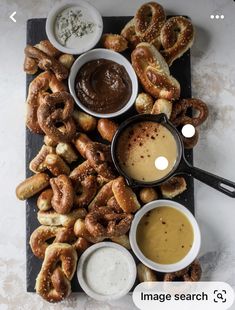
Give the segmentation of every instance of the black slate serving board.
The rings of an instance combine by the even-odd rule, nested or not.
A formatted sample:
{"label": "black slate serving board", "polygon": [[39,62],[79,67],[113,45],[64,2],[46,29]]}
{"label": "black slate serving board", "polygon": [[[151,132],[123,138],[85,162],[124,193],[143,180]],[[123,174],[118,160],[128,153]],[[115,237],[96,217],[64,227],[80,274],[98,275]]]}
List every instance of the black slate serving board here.
{"label": "black slate serving board", "polygon": [[[27,292],[35,292],[35,280],[43,262],[34,256],[29,245],[29,239],[32,232],[40,225],[37,219],[37,210],[36,201],[37,197],[32,198],[27,200],[26,205],[26,240],[27,272],[26,276]],[[185,55],[176,61],[174,63],[170,69],[172,74],[179,82],[181,86],[181,98],[191,98],[191,78],[190,55],[189,50]],[[26,177],[30,177],[33,173],[29,169],[29,163],[36,155],[40,149],[43,143],[43,137],[32,133],[26,128]],[[46,19],[30,19],[27,23],[27,44],[33,45],[38,43],[38,42],[47,38],[45,31],[45,25]],[[132,17],[103,17],[104,25],[104,33],[119,33],[124,26]],[[194,214],[194,186],[193,179],[186,176],[188,190],[178,197],[175,200],[183,204]],[[78,283],[75,275],[72,281],[72,292],[81,292],[82,290]],[[193,153],[191,150],[186,152],[186,156],[189,162],[193,164]],[[26,91],[27,93],[29,84],[35,77],[35,76],[27,75],[26,84]],[[129,116],[135,113],[133,109],[118,119],[119,122],[125,119]],[[128,54],[124,55],[129,58]]]}

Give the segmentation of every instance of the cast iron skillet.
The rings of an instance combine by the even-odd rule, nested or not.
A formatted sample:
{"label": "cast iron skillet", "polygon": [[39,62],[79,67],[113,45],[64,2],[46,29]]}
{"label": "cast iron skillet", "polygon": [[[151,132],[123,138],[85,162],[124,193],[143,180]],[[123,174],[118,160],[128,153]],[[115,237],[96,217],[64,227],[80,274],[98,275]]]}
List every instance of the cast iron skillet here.
{"label": "cast iron skillet", "polygon": [[[158,186],[166,181],[172,177],[182,174],[186,174],[193,177],[202,182],[229,196],[235,199],[235,183],[200,169],[192,166],[185,158],[183,141],[179,132],[168,119],[165,114],[154,115],[148,114],[143,114],[141,115],[137,115],[128,119],[121,124],[114,136],[112,141],[111,148],[111,153],[114,164],[119,173],[124,176],[128,184],[133,187],[147,187]],[[122,132],[129,126],[142,121],[149,121],[159,123],[166,127],[170,131],[174,137],[177,145],[178,151],[178,156],[175,165],[170,173],[169,173],[163,178],[159,180],[152,182],[145,182],[133,179],[127,175],[121,168],[118,161],[116,149],[118,140]]]}

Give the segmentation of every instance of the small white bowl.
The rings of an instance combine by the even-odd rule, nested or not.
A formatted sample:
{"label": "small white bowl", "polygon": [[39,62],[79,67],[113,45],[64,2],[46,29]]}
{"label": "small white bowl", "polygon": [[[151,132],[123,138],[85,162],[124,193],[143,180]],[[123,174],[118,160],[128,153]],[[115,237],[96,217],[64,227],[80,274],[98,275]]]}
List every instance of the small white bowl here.
{"label": "small white bowl", "polygon": [[[46,33],[48,38],[54,47],[55,46],[58,50],[64,53],[74,54],[76,55],[81,54],[93,48],[97,44],[100,39],[103,32],[103,22],[101,14],[99,13],[97,9],[87,2],[82,0],[68,0],[61,3],[53,7],[48,16],[46,22]],[[55,34],[55,24],[56,18],[60,12],[70,7],[76,7],[80,9],[89,14],[90,21],[96,24],[96,29],[94,35],[91,40],[82,40],[81,44],[77,44],[77,48],[70,48],[62,45],[58,40]]]}
{"label": "small white bowl", "polygon": [[[131,226],[130,233],[129,238],[130,236],[130,241],[131,247],[133,251],[140,261],[145,265],[152,269],[157,271],[166,273],[171,272],[175,272],[183,269],[189,265],[195,260],[198,255],[200,249],[201,243],[201,236],[199,228],[194,216],[192,214],[187,208],[180,204],[174,201],[168,200],[155,200],[145,205],[136,213]],[[194,235],[194,239],[192,247],[188,253],[183,259],[176,263],[172,264],[162,264],[156,263],[146,258],[139,248],[136,239],[136,235],[137,227],[140,221],[145,214],[151,210],[160,207],[164,206],[168,206],[176,209],[184,214],[192,225]]]}
{"label": "small white bowl", "polygon": [[[137,270],[136,269],[136,264],[132,256],[129,251],[122,246],[112,242],[102,242],[95,244],[88,248],[81,256],[78,262],[77,273],[78,282],[87,295],[91,297],[96,300],[102,301],[106,301],[115,300],[120,298],[126,295],[131,289],[135,283]],[[92,254],[96,251],[101,248],[106,248],[104,247],[114,248],[121,252],[125,257],[127,261],[129,271],[126,275],[129,281],[127,287],[123,289],[117,294],[112,294],[108,295],[102,294],[96,292],[87,284],[85,272],[87,263]],[[104,265],[104,270],[108,267]]]}
{"label": "small white bowl", "polygon": [[[99,48],[101,49],[94,49],[78,57],[71,68],[68,82],[69,86],[69,90],[78,106],[87,113],[99,118],[109,118],[116,117],[124,113],[131,108],[132,104],[133,105],[138,94],[138,80],[135,72],[131,64],[124,56],[119,53],[115,52],[111,50],[105,49]],[[132,84],[132,94],[130,99],[123,108],[115,112],[106,114],[101,113],[97,113],[89,109],[81,103],[76,94],[75,89],[75,80],[78,72],[82,66],[88,62],[94,60],[103,59],[111,60],[119,64],[124,66],[131,80]]]}

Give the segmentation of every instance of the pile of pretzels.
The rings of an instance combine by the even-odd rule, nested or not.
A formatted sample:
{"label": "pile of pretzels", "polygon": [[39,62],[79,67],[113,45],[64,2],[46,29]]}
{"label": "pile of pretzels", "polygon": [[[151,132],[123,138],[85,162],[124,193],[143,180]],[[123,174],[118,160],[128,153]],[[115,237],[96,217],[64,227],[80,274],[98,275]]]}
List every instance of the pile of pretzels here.
{"label": "pile of pretzels", "polygon": [[[110,240],[130,249],[128,234],[134,214],[142,205],[158,198],[160,196],[171,199],[187,190],[187,185],[183,177],[174,177],[158,189],[144,188],[135,193],[126,183],[123,177],[119,176],[113,165],[110,152],[110,143],[119,125],[114,121],[107,119],[97,119],[75,108],[74,100],[68,91],[66,82],[74,59],[73,55],[64,54],[57,50],[47,39],[33,46],[27,45],[25,49],[24,71],[28,74],[39,74],[30,82],[26,103],[27,107],[26,124],[31,133],[44,135],[44,143],[36,156],[31,161],[29,167],[33,175],[18,185],[16,191],[17,196],[21,201],[37,195],[37,218],[40,225],[30,236],[30,246],[33,253],[37,258],[42,260],[42,266],[36,280],[36,292],[49,302],[59,302],[71,294],[71,281],[75,272],[78,258],[90,245],[105,240]],[[150,113],[154,114],[165,113],[175,126],[179,128],[188,123],[198,128],[206,119],[209,113],[206,104],[198,99],[180,99],[180,84],[170,73],[169,66],[192,46],[194,35],[194,30],[190,20],[182,16],[166,19],[164,9],[154,1],[141,6],[134,17],[119,34],[105,34],[102,38],[103,47],[120,52],[130,48],[133,66],[145,91],[138,95],[135,104],[137,113]],[[167,274],[164,280],[169,281],[178,277],[195,281],[200,280],[200,264],[195,262],[179,274]],[[157,277],[149,268],[140,264],[138,268],[139,281],[148,281]],[[194,138],[183,138],[186,148],[193,148],[199,139],[197,130]],[[197,115],[190,117],[188,113],[189,109],[197,110]],[[92,140],[90,136],[102,138],[103,143]]]}

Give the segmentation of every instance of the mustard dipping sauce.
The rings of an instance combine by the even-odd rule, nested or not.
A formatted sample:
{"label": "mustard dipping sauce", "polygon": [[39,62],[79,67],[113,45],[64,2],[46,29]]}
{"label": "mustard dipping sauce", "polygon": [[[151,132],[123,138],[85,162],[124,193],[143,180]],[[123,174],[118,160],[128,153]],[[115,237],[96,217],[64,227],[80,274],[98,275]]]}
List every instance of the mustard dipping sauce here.
{"label": "mustard dipping sauce", "polygon": [[192,246],[194,238],[194,234],[192,226],[187,217],[180,211],[174,208],[166,206],[162,206],[151,210],[144,215],[137,226],[136,239],[140,250],[147,259],[159,264],[173,264],[178,262],[186,256],[190,250]]}

